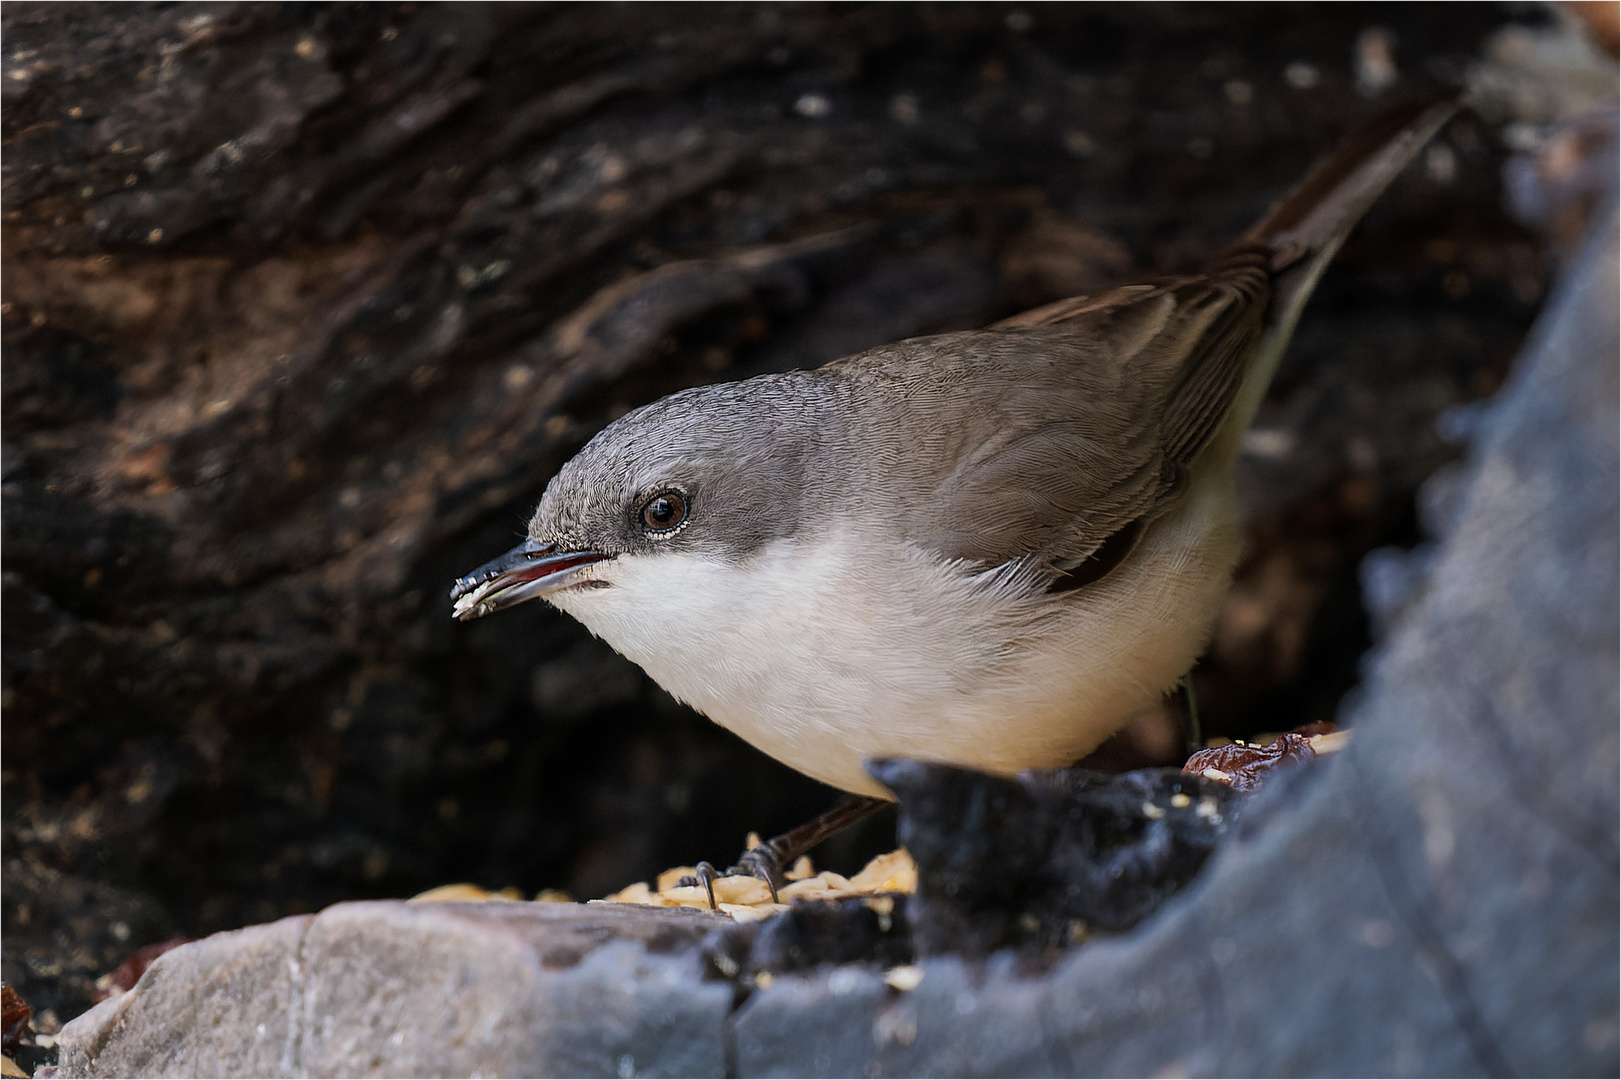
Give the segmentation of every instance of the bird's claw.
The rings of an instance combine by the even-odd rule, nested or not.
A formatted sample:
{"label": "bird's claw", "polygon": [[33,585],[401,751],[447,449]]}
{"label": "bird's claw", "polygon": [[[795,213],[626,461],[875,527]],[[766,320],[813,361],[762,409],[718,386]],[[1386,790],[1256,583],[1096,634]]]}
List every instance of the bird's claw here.
{"label": "bird's claw", "polygon": [[772,902],[779,903],[779,888],[786,883],[778,856],[768,842],[744,852],[737,863],[722,873],[707,861],[701,861],[695,867],[696,874],[682,876],[677,886],[700,886],[705,889],[710,910],[719,910],[714,890],[714,882],[720,877],[753,877],[765,882],[769,890]]}
{"label": "bird's claw", "polygon": [[807,823],[755,846],[743,853],[736,864],[721,875],[707,862],[698,863],[695,874],[683,877],[678,884],[685,886],[702,885],[706,890],[711,910],[718,910],[713,884],[718,876],[748,876],[764,881],[768,887],[773,903],[780,903],[779,891],[786,883],[785,867],[830,836],[887,805],[884,799],[853,794],[844,796],[834,807]]}
{"label": "bird's claw", "polygon": [[773,903],[779,903],[779,890],[786,882],[780,856],[769,842],[750,849],[743,854],[736,865],[729,870],[727,874],[754,877],[766,883]]}
{"label": "bird's claw", "polygon": [[687,887],[702,886],[706,891],[709,907],[713,911],[718,910],[713,884],[717,877],[721,876],[713,865],[706,861],[700,861],[695,867],[696,874],[686,875],[679,879],[677,883],[678,887]]}

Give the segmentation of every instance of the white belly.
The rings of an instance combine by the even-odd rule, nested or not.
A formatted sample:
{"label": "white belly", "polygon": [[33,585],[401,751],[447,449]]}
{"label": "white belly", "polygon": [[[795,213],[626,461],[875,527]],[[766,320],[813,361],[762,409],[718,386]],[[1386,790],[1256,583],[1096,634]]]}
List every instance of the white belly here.
{"label": "white belly", "polygon": [[1205,645],[1237,553],[1230,498],[1216,483],[1189,492],[1176,510],[1155,522],[1125,565],[1098,584],[1065,594],[1050,595],[1004,574],[970,574],[916,550],[853,534],[816,544],[777,541],[743,566],[673,552],[617,558],[586,571],[614,587],[564,590],[549,599],[646,671],[666,690],[778,759],[834,787],[888,797],[862,768],[867,759],[896,756],[956,764],[1002,774],[1072,763],[1162,696],[1191,665]]}

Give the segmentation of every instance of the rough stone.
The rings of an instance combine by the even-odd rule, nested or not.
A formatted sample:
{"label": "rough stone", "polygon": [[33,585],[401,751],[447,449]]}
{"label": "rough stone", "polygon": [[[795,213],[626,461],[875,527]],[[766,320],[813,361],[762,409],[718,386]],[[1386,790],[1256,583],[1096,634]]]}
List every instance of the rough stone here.
{"label": "rough stone", "polygon": [[1147,769],[1111,776],[1082,769],[1030,770],[1011,780],[935,764],[890,760],[874,763],[870,770],[900,798],[898,838],[918,862],[918,888],[906,911],[917,955],[952,953],[980,956],[1004,945],[1036,949],[1060,947],[1094,930],[1123,931],[1146,919],[1197,872],[1225,834],[1244,797],[1226,785],[1174,769]]}
{"label": "rough stone", "polygon": [[894,995],[877,972],[857,966],[839,966],[800,975],[777,977],[768,989],[757,990],[732,1027],[736,1076],[864,1076],[873,1060],[877,1036],[875,1026],[886,1001]]}
{"label": "rough stone", "polygon": [[337,905],[321,913],[216,936],[162,956],[131,992],[97,1007],[63,1029],[59,1076],[425,1076],[488,1075],[717,1076],[725,1074],[722,1029],[734,995],[729,983],[703,982],[695,946],[720,920],[705,913],[674,909],[500,902],[451,904],[364,903]]}
{"label": "rough stone", "polygon": [[59,1076],[267,1076],[291,1074],[297,1062],[290,1007],[300,975],[297,956],[313,917],[299,916],[213,936],[169,952],[153,963],[132,990],[100,1004],[65,1027],[60,1040]]}

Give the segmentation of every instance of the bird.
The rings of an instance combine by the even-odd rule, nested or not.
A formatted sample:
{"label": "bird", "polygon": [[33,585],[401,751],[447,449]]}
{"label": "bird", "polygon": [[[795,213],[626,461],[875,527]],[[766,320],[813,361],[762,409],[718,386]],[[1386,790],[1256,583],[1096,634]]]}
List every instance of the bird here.
{"label": "bird", "polygon": [[685,389],[627,413],[600,430],[549,482],[518,547],[458,580],[451,590],[454,617],[472,620],[538,597],[573,617],[683,701],[781,762],[852,795],[842,814],[858,816],[894,797],[865,767],[872,759],[907,758],[1003,774],[1071,765],[1174,688],[1206,647],[1241,549],[1234,472],[1241,444],[1310,294],[1341,243],[1384,189],[1459,107],[1450,91],[1385,112],[1356,131],[1205,270],[1055,302],[980,329],[911,338],[816,367]]}

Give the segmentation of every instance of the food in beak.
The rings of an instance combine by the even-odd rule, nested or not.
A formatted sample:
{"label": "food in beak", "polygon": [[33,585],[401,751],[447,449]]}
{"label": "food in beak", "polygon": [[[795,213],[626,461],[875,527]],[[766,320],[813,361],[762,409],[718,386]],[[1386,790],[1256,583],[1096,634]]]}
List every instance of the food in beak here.
{"label": "food in beak", "polygon": [[562,551],[557,544],[531,539],[456,581],[449,595],[454,602],[453,617],[464,621],[480,617],[542,595],[560,586],[580,568],[610,558],[605,554],[591,550]]}

